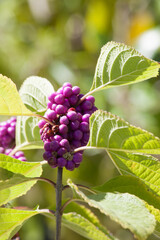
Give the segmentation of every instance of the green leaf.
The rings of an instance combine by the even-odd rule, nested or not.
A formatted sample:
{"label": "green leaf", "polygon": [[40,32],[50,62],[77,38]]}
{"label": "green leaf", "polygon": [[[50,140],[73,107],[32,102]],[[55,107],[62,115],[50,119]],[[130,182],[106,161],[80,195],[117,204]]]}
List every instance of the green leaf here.
{"label": "green leaf", "polygon": [[73,231],[74,231],[84,237],[91,240],[108,240],[115,239],[117,238],[111,237],[110,237],[106,235],[99,229],[93,224],[89,221],[83,217],[81,215],[74,212],[70,212],[72,213],[63,214],[62,219],[62,224],[68,228],[69,228]]}
{"label": "green leaf", "polygon": [[27,177],[37,177],[41,175],[42,173],[42,164],[39,162],[24,162],[17,159],[15,159],[9,156],[2,154],[0,154],[0,167],[5,169],[14,173],[21,174]]}
{"label": "green leaf", "polygon": [[32,116],[33,114],[30,110],[26,108],[22,101],[18,92],[15,84],[8,78],[2,75],[0,75],[0,90],[1,88],[0,95],[0,115],[23,115]]}
{"label": "green leaf", "polygon": [[160,209],[160,197],[159,197],[142,181],[136,177],[130,176],[118,176],[108,181],[102,185],[100,186],[95,187],[92,189],[101,192],[113,192],[126,193],[126,192],[134,195],[138,197],[146,202],[150,205],[154,206],[155,208]]}
{"label": "green leaf", "polygon": [[27,107],[29,109],[33,112],[37,113],[41,113],[45,111],[46,111],[47,107],[48,97],[50,94],[54,92],[54,89],[50,82],[47,79],[35,76],[30,76],[32,77],[27,78],[24,82],[20,89],[20,95],[22,99],[22,100]]}
{"label": "green leaf", "polygon": [[69,179],[68,183],[73,190],[84,200],[91,206],[97,208],[103,213],[106,215],[110,216],[110,218],[120,224],[123,228],[127,228],[140,240],[145,240],[154,230],[156,222],[154,217],[148,210],[145,206],[145,203],[141,200],[135,196],[127,193],[101,193],[89,195],[88,196],[81,192],[76,185],[74,185]]}
{"label": "green leaf", "polygon": [[12,209],[4,208],[0,208],[0,239],[3,240],[11,239],[19,230],[24,223],[31,217],[39,213],[36,211],[28,211]]}
{"label": "green leaf", "polygon": [[158,194],[160,194],[160,163],[157,158],[150,155],[146,155],[146,153],[152,154],[156,154],[160,153],[160,139],[156,137],[152,134],[139,128],[133,126],[118,117],[106,112],[101,111],[97,111],[91,116],[90,123],[90,130],[91,130],[89,143],[87,145],[91,147],[104,148],[119,170],[122,174],[126,175],[135,175],[145,182],[148,186]]}
{"label": "green leaf", "polygon": [[[68,213],[63,213],[62,218],[62,224],[66,227],[77,233],[86,238],[92,240],[118,240],[110,234],[108,232],[99,222],[98,220],[92,212],[88,209],[83,206],[79,205],[75,203],[71,203],[67,206],[67,210],[64,211]],[[55,216],[53,214],[44,212],[43,210],[39,210],[39,213],[43,213],[42,214],[55,220]],[[71,210],[73,212],[68,212]]]}
{"label": "green leaf", "polygon": [[44,143],[43,142],[40,138],[40,134],[39,132],[40,130],[37,124],[38,124],[39,119],[38,118],[23,116],[17,118],[16,129],[16,149],[20,150],[36,149],[40,149],[44,147]]}
{"label": "green leaf", "polygon": [[149,209],[150,213],[154,215],[156,220],[157,221],[156,226],[154,233],[156,235],[160,237],[160,210],[155,208],[154,207],[147,204],[146,203],[146,207]]}
{"label": "green leaf", "polygon": [[143,81],[149,78],[156,77],[158,74],[158,69],[160,68],[160,64],[143,56],[133,48],[125,45],[121,43],[112,42],[108,42],[102,49],[97,63],[93,84],[91,90],[93,92],[107,88],[112,88],[110,87],[125,85]]}
{"label": "green leaf", "polygon": [[103,184],[103,185],[95,187],[92,189],[101,192],[113,192],[128,193],[133,194],[146,202],[145,204],[149,211],[154,215],[156,220],[157,220],[156,229],[155,233],[160,235],[160,197],[156,196],[151,189],[146,186],[141,180],[135,177],[131,176],[119,176],[117,177],[112,179]]}
{"label": "green leaf", "polygon": [[104,226],[102,226],[98,219],[91,210],[80,204],[73,202],[72,202],[65,208],[64,213],[68,213],[73,212],[71,213],[75,212],[78,215],[80,215],[87,220],[92,223],[95,227],[101,231],[106,235],[112,239],[112,238],[114,239]]}
{"label": "green leaf", "polygon": [[21,161],[5,155],[4,154],[0,154],[0,167],[14,173],[23,175],[21,177],[17,175],[14,176],[14,175],[4,181],[0,181],[0,205],[5,204],[11,200],[23,195],[28,191],[29,191],[32,186],[38,181],[36,180],[30,181],[28,182],[23,176],[32,178],[36,177],[40,177],[42,173],[42,167],[40,163],[36,163],[24,162]]}
{"label": "green leaf", "polygon": [[91,115],[90,122],[90,138],[88,146],[92,146],[106,149],[110,151],[124,152],[131,153],[139,153],[156,154],[160,154],[160,139],[152,134],[142,129],[129,124],[129,123],[119,117],[107,112],[100,110]]}
{"label": "green leaf", "polygon": [[0,206],[7,203],[8,202],[16,198],[25,194],[37,181],[36,178],[34,181],[34,178],[29,178],[25,177],[22,175],[18,174],[14,174],[13,177],[10,178],[4,181],[0,181]]}
{"label": "green leaf", "polygon": [[[32,111],[38,114],[43,115],[47,108],[48,96],[54,91],[53,87],[47,79],[39,77],[33,76],[26,79],[20,89],[20,95],[25,105]],[[22,116],[24,117],[19,117],[17,118],[16,131],[16,149],[26,150],[29,149],[38,149],[43,148],[43,143],[40,137],[39,129],[37,124],[38,124],[39,119],[34,117],[28,117]]]}

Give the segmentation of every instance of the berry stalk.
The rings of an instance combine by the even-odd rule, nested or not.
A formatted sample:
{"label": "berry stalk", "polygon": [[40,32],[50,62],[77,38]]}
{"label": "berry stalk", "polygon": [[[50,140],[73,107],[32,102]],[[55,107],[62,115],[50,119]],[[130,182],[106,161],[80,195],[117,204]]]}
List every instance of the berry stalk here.
{"label": "berry stalk", "polygon": [[62,219],[61,211],[62,195],[62,187],[63,189],[62,182],[62,178],[63,168],[58,167],[57,176],[56,192],[56,214],[55,212],[56,220],[56,240],[60,240],[61,232],[61,217]]}

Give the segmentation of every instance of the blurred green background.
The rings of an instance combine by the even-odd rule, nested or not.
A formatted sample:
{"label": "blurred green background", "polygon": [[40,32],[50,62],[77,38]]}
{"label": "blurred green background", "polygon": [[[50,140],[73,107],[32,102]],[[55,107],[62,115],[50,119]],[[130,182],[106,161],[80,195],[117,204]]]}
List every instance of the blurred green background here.
{"label": "blurred green background", "polygon": [[[112,40],[124,43],[133,46],[146,56],[155,60],[160,61],[160,0],[154,0],[45,0],[0,0],[0,73],[9,77],[16,83],[18,88],[27,77],[32,75],[36,75],[47,78],[54,86],[56,91],[64,82],[68,81],[75,85],[80,85],[83,94],[88,92],[91,86],[94,74],[96,63],[102,46]],[[120,116],[134,125],[139,126],[160,136],[160,128],[159,124],[160,116],[160,79],[151,79],[148,81],[136,84],[132,86],[121,87],[100,92],[95,94],[97,107],[111,112]],[[64,185],[69,177],[73,182],[93,186],[99,185],[119,174],[114,165],[107,156],[104,151],[86,151],[84,155],[84,159],[80,167],[73,172],[64,170]],[[38,183],[26,195],[11,203],[23,206],[34,207],[38,204],[42,208],[53,208],[55,204],[55,194],[52,188],[45,183]],[[54,240],[54,222],[41,216],[36,216],[26,223],[20,232],[21,239],[26,240]],[[122,228],[97,211],[94,212],[100,217],[102,223],[114,234],[122,240],[133,240],[134,238],[130,232],[122,229]],[[62,240],[74,239],[77,240],[86,240],[69,229],[62,227]],[[28,161],[41,161],[43,151],[39,150],[25,152]],[[49,166],[45,166],[43,175],[56,181],[56,170],[51,169]],[[64,198],[71,196],[69,191],[64,192]],[[153,235],[148,239],[156,239]]]}

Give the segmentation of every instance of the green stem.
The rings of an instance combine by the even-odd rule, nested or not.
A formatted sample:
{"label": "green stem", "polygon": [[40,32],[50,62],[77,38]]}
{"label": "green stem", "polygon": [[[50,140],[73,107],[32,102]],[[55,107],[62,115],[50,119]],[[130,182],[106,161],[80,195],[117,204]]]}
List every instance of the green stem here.
{"label": "green stem", "polygon": [[55,212],[56,220],[56,240],[60,240],[61,232],[61,217],[62,219],[61,211],[62,195],[62,187],[63,189],[62,182],[62,176],[63,170],[62,168],[58,168],[57,176],[56,191],[56,214]]}

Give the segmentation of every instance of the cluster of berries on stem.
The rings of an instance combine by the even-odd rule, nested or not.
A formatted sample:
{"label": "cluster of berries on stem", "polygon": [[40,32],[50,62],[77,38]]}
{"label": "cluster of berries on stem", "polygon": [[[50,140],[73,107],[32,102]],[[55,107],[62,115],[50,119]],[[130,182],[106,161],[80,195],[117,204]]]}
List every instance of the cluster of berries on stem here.
{"label": "cluster of berries on stem", "polygon": [[44,147],[45,151],[43,155],[43,158],[48,161],[49,165],[54,168],[59,167],[63,168],[64,167],[68,170],[73,170],[79,166],[82,160],[82,151],[78,152],[74,152],[75,149],[86,145],[89,139],[89,119],[92,113],[97,110],[94,104],[95,100],[93,96],[88,96],[82,101],[83,94],[80,94],[80,88],[77,86],[73,86],[69,83],[64,83],[62,87],[56,92],[52,93],[49,97],[48,108],[44,116],[46,118],[51,122],[49,123],[43,119],[39,121],[39,125],[41,138],[44,143]]}
{"label": "cluster of berries on stem", "polygon": [[[15,146],[15,134],[16,122],[16,118],[14,117],[12,117],[8,120],[0,123],[0,153],[2,154],[9,155],[11,153]],[[23,152],[22,151],[18,151],[11,157],[18,159],[22,161],[26,161],[26,159]]]}

